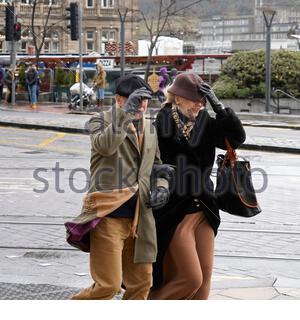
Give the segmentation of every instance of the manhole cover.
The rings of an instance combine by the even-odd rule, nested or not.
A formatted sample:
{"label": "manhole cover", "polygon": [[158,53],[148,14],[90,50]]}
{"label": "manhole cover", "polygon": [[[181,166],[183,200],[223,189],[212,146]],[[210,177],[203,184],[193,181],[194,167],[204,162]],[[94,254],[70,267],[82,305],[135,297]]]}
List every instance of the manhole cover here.
{"label": "manhole cover", "polygon": [[67,287],[63,286],[57,286],[46,284],[29,284],[7,283],[0,283],[0,299],[3,300],[65,300],[69,299],[74,294],[80,291],[80,288]]}

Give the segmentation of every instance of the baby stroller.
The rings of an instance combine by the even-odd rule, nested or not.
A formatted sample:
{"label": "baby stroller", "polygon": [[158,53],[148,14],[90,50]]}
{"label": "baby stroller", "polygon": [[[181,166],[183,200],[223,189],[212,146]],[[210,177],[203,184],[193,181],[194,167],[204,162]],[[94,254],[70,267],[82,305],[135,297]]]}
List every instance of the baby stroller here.
{"label": "baby stroller", "polygon": [[[91,109],[92,105],[92,101],[96,100],[94,99],[96,98],[92,96],[95,96],[94,89],[90,87],[83,83],[82,87],[83,109],[86,110]],[[80,110],[80,83],[76,83],[70,87],[71,101],[68,107],[69,107],[70,110]]]}

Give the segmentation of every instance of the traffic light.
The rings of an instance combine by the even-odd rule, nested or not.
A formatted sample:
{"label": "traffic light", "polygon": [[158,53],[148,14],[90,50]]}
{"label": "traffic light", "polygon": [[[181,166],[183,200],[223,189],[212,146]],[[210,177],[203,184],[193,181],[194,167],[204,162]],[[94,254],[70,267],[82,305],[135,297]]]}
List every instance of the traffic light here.
{"label": "traffic light", "polygon": [[15,10],[14,6],[10,5],[7,5],[6,8],[6,12],[5,31],[5,40],[8,41],[14,41],[14,33],[15,15]]}
{"label": "traffic light", "polygon": [[19,41],[21,38],[21,23],[17,22],[14,25],[14,41]]}
{"label": "traffic light", "polygon": [[78,40],[79,38],[79,8],[78,3],[74,2],[70,2],[70,7],[67,7],[66,10],[70,12],[70,16],[67,16],[67,19],[69,19],[71,23],[71,24],[66,27],[71,29],[71,40]]}

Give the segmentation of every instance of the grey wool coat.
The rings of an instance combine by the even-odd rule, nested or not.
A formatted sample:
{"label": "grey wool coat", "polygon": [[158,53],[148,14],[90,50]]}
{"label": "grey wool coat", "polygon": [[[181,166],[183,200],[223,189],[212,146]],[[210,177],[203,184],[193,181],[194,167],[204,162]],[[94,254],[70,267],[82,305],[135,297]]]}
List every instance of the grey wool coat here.
{"label": "grey wool coat", "polygon": [[[143,139],[140,140],[140,145],[136,134],[132,128],[133,127],[130,115],[120,108],[112,107],[109,111],[100,113],[100,114],[92,117],[89,122],[89,127],[91,144],[90,177],[90,187],[83,204],[82,213],[73,222],[80,224],[89,222],[97,218],[101,218],[113,211],[123,203],[127,201],[132,195],[138,192],[138,219],[136,231],[134,259],[134,263],[151,263],[156,260],[157,250],[157,244],[155,222],[151,208],[148,208],[146,204],[149,200],[150,182],[150,178],[153,164],[161,164],[156,130],[151,121],[144,118],[144,128]],[[162,186],[168,188],[168,181],[162,178],[157,180],[157,186]]]}

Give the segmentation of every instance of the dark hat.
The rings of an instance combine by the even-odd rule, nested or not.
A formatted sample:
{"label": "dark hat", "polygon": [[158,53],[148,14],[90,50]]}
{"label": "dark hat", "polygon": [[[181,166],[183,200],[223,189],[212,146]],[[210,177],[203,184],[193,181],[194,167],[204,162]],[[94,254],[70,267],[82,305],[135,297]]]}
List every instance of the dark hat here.
{"label": "dark hat", "polygon": [[205,97],[199,92],[198,88],[198,85],[202,83],[203,81],[201,77],[194,73],[184,73],[177,75],[173,83],[167,90],[169,92],[173,94],[184,98],[193,101],[197,102],[203,99]]}
{"label": "dark hat", "polygon": [[117,94],[124,97],[129,97],[129,95],[137,89],[144,87],[150,91],[151,91],[152,94],[152,89],[146,81],[137,75],[129,74],[128,75],[118,78],[115,83],[115,94]]}

